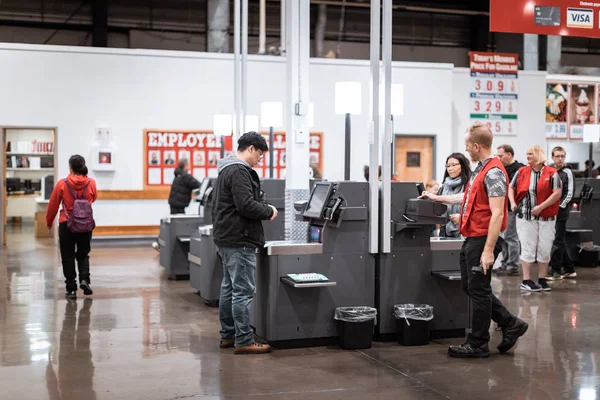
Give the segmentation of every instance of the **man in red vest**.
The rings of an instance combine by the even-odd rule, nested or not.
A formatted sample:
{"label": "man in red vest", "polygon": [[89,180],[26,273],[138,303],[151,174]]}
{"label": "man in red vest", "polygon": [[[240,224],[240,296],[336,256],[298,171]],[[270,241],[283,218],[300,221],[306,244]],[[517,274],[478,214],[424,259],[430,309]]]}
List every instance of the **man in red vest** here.
{"label": "man in red vest", "polygon": [[508,176],[501,162],[492,152],[493,135],[488,127],[481,123],[476,123],[469,128],[465,137],[466,150],[477,165],[466,188],[463,195],[437,196],[428,193],[424,194],[432,200],[448,203],[462,204],[459,223],[461,236],[465,237],[460,256],[461,278],[463,289],[472,301],[472,331],[465,342],[457,346],[450,346],[448,352],[451,357],[464,358],[489,358],[490,323],[493,319],[502,329],[503,337],[498,349],[501,353],[507,352],[528,329],[528,324],[510,313],[496,296],[491,291],[491,269],[502,248],[500,234],[506,227],[508,218],[507,209]]}

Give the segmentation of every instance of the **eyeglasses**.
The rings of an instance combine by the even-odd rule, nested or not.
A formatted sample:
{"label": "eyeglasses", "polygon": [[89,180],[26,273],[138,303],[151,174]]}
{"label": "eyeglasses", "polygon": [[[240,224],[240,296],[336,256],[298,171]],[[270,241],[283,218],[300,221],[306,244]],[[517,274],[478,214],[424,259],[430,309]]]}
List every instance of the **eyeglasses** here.
{"label": "eyeglasses", "polygon": [[264,155],[262,150],[258,150],[259,155],[259,159],[262,159]]}
{"label": "eyeglasses", "polygon": [[455,168],[461,165],[459,164],[461,163],[457,163],[453,164],[447,164],[446,167],[448,169]]}
{"label": "eyeglasses", "polygon": [[556,155],[552,157],[554,158],[563,159],[567,157],[564,155]]}

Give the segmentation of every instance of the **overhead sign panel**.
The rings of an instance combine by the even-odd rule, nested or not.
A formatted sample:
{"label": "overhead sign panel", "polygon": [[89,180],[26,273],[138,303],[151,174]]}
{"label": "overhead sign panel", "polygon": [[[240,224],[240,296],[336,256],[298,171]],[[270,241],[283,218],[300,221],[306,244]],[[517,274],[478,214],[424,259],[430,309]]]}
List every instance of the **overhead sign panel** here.
{"label": "overhead sign panel", "polygon": [[573,36],[595,38],[600,38],[600,0],[589,1],[577,0],[490,0],[490,31],[495,32],[525,33],[550,35]]}

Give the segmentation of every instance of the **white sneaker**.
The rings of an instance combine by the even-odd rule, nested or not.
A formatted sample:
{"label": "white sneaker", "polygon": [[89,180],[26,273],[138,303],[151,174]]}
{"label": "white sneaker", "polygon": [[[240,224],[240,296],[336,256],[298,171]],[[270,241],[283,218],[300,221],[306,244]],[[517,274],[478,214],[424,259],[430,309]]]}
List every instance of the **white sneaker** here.
{"label": "white sneaker", "polygon": [[153,242],[152,244],[152,248],[156,250],[156,251],[160,251],[160,247],[158,242]]}

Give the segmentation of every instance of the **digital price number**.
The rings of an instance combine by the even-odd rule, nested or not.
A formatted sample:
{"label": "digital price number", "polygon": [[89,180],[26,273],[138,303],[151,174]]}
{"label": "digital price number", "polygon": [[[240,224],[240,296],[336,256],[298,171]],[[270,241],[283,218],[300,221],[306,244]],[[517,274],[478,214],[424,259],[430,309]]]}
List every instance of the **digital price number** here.
{"label": "digital price number", "polygon": [[485,123],[489,127],[493,134],[515,135],[517,132],[517,120],[495,119],[475,119],[471,122],[478,122]]}
{"label": "digital price number", "polygon": [[517,99],[493,99],[479,98],[470,99],[472,103],[471,110],[472,113],[487,113],[502,114],[515,115],[518,113],[517,106]]}
{"label": "digital price number", "polygon": [[514,94],[518,94],[518,79],[511,79],[489,78],[477,78],[472,80],[472,93],[485,93]]}

